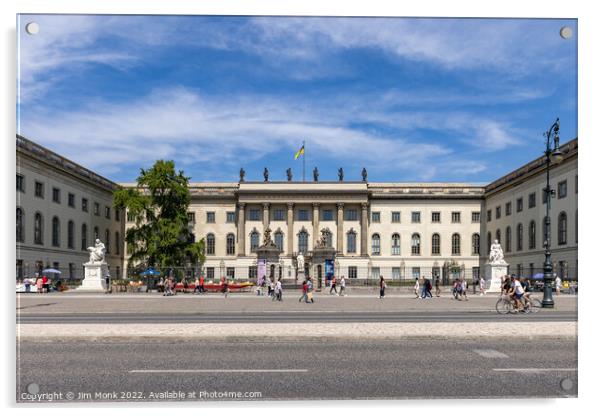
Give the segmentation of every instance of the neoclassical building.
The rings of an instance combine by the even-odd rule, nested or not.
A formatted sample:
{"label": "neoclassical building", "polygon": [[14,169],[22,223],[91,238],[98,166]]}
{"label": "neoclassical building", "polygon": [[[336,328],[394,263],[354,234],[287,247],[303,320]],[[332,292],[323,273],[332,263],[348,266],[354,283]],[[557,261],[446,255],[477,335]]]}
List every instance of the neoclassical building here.
{"label": "neoclassical building", "polygon": [[[264,230],[269,226],[275,243],[281,250],[280,261],[271,271],[276,277],[295,278],[293,257],[300,252],[310,256],[321,231],[325,231],[330,244],[337,250],[335,274],[353,278],[411,279],[420,276],[439,276],[445,279],[460,275],[470,279],[480,276],[486,261],[491,240],[497,238],[502,243],[512,270],[527,275],[540,271],[544,260],[542,227],[545,211],[541,195],[545,182],[544,159],[538,158],[486,186],[463,183],[376,183],[364,181],[312,182],[275,181],[223,183],[191,183],[190,227],[197,239],[205,239],[207,260],[200,271],[209,279],[225,276],[236,279],[256,278],[257,272],[256,248],[261,245]],[[33,237],[36,232],[26,220],[19,222],[19,208],[24,214],[40,212],[45,219],[57,217],[62,225],[71,221],[78,226],[97,227],[102,239],[104,230],[115,245],[109,257],[115,274],[126,275],[127,253],[122,237],[132,223],[112,209],[111,193],[115,184],[45,149],[50,158],[64,161],[58,176],[43,159],[29,157],[19,167],[20,142],[44,149],[18,136],[17,189],[20,175],[28,181],[26,187],[38,180],[99,205],[100,215],[49,203],[18,190],[17,235],[19,239],[19,226]],[[552,254],[557,270],[564,276],[577,277],[577,138],[563,146],[565,156],[562,162],[553,166],[551,176],[557,196],[552,201]],[[61,264],[73,263],[81,269],[86,253],[63,243],[58,247],[27,243],[17,241],[17,264]],[[75,170],[66,175],[64,164],[73,165]],[[311,271],[318,276],[323,272],[320,267]],[[109,217],[113,214],[117,220],[102,215],[102,208]],[[192,273],[191,265],[175,265],[189,268],[187,272]],[[126,187],[136,184],[121,183]]]}

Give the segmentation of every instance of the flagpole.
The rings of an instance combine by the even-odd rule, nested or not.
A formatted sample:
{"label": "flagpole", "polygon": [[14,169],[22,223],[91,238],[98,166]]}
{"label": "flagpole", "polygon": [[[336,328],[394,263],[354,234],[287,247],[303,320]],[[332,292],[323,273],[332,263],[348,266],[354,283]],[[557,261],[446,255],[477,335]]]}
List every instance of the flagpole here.
{"label": "flagpole", "polygon": [[303,182],[305,182],[305,155],[306,151],[305,146],[305,141],[303,141],[303,147],[302,145],[303,151]]}

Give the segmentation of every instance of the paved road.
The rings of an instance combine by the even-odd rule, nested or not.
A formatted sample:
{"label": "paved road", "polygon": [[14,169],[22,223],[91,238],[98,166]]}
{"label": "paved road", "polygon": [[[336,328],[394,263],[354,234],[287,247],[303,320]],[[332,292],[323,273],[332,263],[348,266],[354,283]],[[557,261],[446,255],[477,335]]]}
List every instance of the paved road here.
{"label": "paved road", "polygon": [[568,311],[541,311],[535,314],[500,315],[491,311],[479,312],[457,311],[383,312],[278,312],[256,312],[234,313],[230,312],[210,313],[166,313],[162,314],[152,313],[89,313],[21,314],[17,316],[17,323],[34,323],[38,324],[47,323],[55,324],[60,323],[102,323],[106,324],[119,323],[292,323],[307,322],[328,323],[361,322],[506,322],[510,321],[531,322],[577,322],[577,313]]}
{"label": "paved road", "polygon": [[[191,340],[163,341],[56,341],[49,342],[27,341],[19,344],[17,360],[17,401],[27,401],[27,386],[34,382],[39,386],[38,394],[53,393],[56,401],[67,401],[67,392],[73,392],[76,401],[144,401],[161,400],[161,395],[171,396],[168,400],[199,400],[199,393],[210,395],[226,392],[259,392],[263,400],[355,399],[513,397],[574,397],[577,393],[577,341],[545,340],[514,341],[501,339],[496,341],[442,340],[347,341],[239,341],[235,342]],[[179,399],[173,396],[195,392],[195,398]],[[214,396],[211,400],[226,400]],[[154,391],[159,397],[150,397]]]}

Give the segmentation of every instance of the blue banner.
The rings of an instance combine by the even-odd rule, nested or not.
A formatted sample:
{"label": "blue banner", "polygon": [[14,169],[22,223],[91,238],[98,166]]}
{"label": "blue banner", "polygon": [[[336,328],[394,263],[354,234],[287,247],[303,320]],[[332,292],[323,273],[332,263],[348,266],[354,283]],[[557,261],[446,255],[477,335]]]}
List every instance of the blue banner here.
{"label": "blue banner", "polygon": [[334,261],[332,260],[325,260],[325,275],[326,279],[330,280],[331,279],[334,277]]}

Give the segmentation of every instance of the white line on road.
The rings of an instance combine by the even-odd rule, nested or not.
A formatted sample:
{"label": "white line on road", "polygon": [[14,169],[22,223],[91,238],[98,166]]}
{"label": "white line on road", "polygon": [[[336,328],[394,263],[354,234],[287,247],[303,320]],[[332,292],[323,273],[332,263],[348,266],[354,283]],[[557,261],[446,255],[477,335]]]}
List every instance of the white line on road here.
{"label": "white line on road", "polygon": [[307,372],[307,369],[152,369],[148,370],[130,370],[129,373],[294,373]]}
{"label": "white line on road", "polygon": [[575,368],[517,368],[495,369],[494,367],[493,371],[498,372],[509,372],[528,373],[551,372],[575,372],[579,369]]}
{"label": "white line on road", "polygon": [[508,358],[508,355],[493,349],[475,349],[472,351],[486,358]]}

